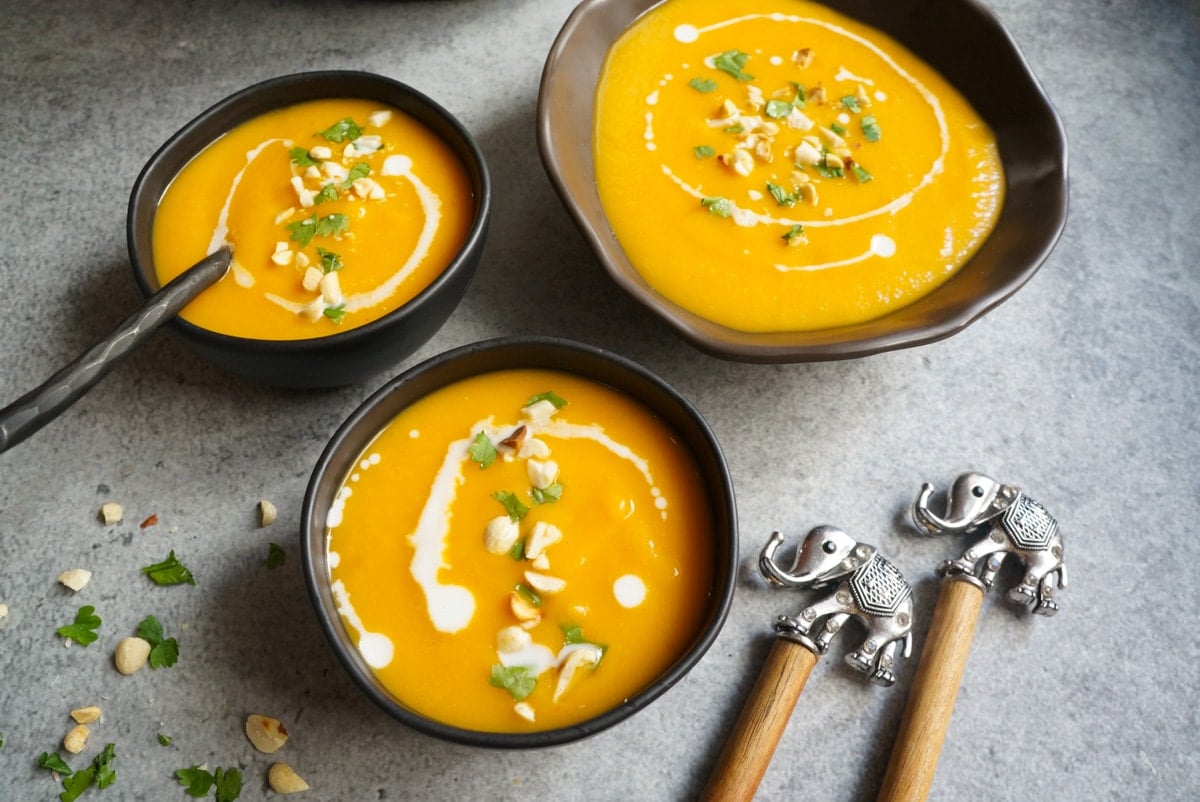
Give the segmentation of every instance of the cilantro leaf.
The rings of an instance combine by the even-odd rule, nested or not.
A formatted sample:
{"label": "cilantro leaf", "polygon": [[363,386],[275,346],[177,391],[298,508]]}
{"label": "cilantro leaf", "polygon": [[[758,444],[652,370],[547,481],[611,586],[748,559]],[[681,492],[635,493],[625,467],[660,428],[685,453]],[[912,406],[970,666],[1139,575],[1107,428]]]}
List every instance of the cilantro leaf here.
{"label": "cilantro leaf", "polygon": [[365,162],[358,162],[349,169],[347,177],[342,184],[342,189],[349,189],[357,179],[363,178],[369,175],[371,171],[369,164]]}
{"label": "cilantro leaf", "polygon": [[587,642],[583,635],[581,626],[574,624],[561,624],[560,628],[563,633],[566,644],[578,644]]}
{"label": "cilantro leaf", "polygon": [[4,733],[0,732],[0,749],[2,749],[4,744],[4,739],[3,734]]}
{"label": "cilantro leaf", "polygon": [[344,303],[329,307],[328,307],[323,310],[323,315],[334,323],[340,325],[346,314],[345,306]]}
{"label": "cilantro leaf", "polygon": [[780,186],[769,181],[765,183],[768,192],[775,200],[778,205],[783,206],[793,206],[797,199],[796,195],[787,192]]}
{"label": "cilantro leaf", "polygon": [[567,400],[558,395],[552,391],[546,391],[535,395],[530,398],[525,402],[524,406],[528,407],[540,401],[548,401],[557,409],[562,409],[568,404]]}
{"label": "cilantro leaf", "polygon": [[497,451],[494,445],[488,436],[481,430],[476,436],[468,449],[468,454],[473,461],[479,464],[481,469],[485,469],[495,462],[497,455]]}
{"label": "cilantro leaf", "polygon": [[798,108],[804,108],[806,104],[806,91],[802,84],[795,82],[790,82],[795,91],[796,95],[792,103],[793,107]]}
{"label": "cilantro leaf", "polygon": [[858,98],[854,95],[848,95],[841,98],[841,104],[846,110],[852,113],[858,113],[862,110]]}
{"label": "cilantro leaf", "polygon": [[857,163],[852,166],[852,170],[858,183],[864,184],[872,180],[873,176],[864,168]]}
{"label": "cilantro leaf", "polygon": [[813,167],[819,175],[825,178],[840,178],[844,177],[844,168],[840,167],[832,167],[822,161]]}
{"label": "cilantro leaf", "polygon": [[830,124],[830,130],[839,135],[839,136],[843,136],[847,133],[845,127],[840,124],[835,122]]}
{"label": "cilantro leaf", "polygon": [[363,132],[363,128],[355,123],[352,118],[346,117],[331,126],[323,131],[317,133],[316,135],[321,137],[330,142],[337,143],[341,143],[345,141],[352,141],[360,137]]}
{"label": "cilantro leaf", "polygon": [[290,240],[298,243],[302,247],[307,246],[311,241],[316,232],[316,227],[317,217],[314,215],[303,220],[297,221],[287,224],[286,228],[290,233]]}
{"label": "cilantro leaf", "polygon": [[60,627],[56,630],[58,635],[75,641],[86,647],[99,638],[95,631],[102,623],[101,619],[94,614],[94,607],[90,605],[85,605],[80,607],[75,616],[74,623]]}
{"label": "cilantro leaf", "polygon": [[349,226],[349,219],[347,215],[338,213],[318,217],[314,215],[300,221],[289,223],[286,227],[290,233],[290,240],[296,242],[302,247],[307,246],[315,236],[336,236],[345,232]]}
{"label": "cilantro leaf", "polygon": [[187,794],[195,798],[204,798],[215,782],[215,776],[199,766],[193,766],[189,768],[177,770],[175,775],[180,785],[184,786]]}
{"label": "cilantro leaf", "polygon": [[320,161],[313,159],[310,154],[308,149],[301,147],[294,147],[289,150],[289,154],[292,162],[300,167],[318,166]]}
{"label": "cilantro leaf", "polygon": [[708,209],[710,213],[722,218],[729,218],[732,214],[734,208],[732,202],[727,199],[718,197],[712,198],[707,197],[700,200],[701,206]]}
{"label": "cilantro leaf", "polygon": [[714,57],[713,66],[740,81],[754,81],[754,76],[743,71],[746,61],[750,58],[748,54],[735,49],[725,52]]}
{"label": "cilantro leaf", "polygon": [[795,224],[786,232],[781,236],[789,246],[795,242],[804,243],[808,241],[802,224]]}
{"label": "cilantro leaf", "polygon": [[338,271],[344,267],[341,255],[318,246],[317,251],[320,261],[320,267],[324,273],[328,273]]}
{"label": "cilantro leaf", "polygon": [[152,669],[172,667],[177,661],[179,649],[177,640],[173,638],[165,638],[163,629],[159,621],[153,616],[148,616],[138,625],[137,635],[152,645],[148,660]]}
{"label": "cilantro leaf", "polygon": [[286,561],[286,554],[283,548],[277,543],[271,542],[268,545],[268,555],[264,563],[269,570],[283,566]]}
{"label": "cilantro leaf", "polygon": [[708,145],[701,145],[693,148],[693,152],[696,158],[701,159],[709,158],[715,155],[715,149]]}
{"label": "cilantro leaf", "polygon": [[320,204],[326,202],[337,200],[339,196],[337,188],[334,184],[330,183],[323,186],[320,191],[313,196],[313,200],[314,204]]}
{"label": "cilantro leaf", "polygon": [[531,488],[530,494],[533,500],[537,504],[541,504],[554,503],[560,499],[563,491],[563,487],[561,483],[556,482],[545,488],[539,488],[535,487]]}
{"label": "cilantro leaf", "polygon": [[498,664],[493,664],[489,678],[489,685],[507,690],[515,700],[520,701],[528,697],[536,687],[537,679],[526,667],[522,666],[505,667]]}
{"label": "cilantro leaf", "polygon": [[735,134],[740,134],[744,132],[744,126],[740,124],[734,124],[736,125],[729,126],[722,129],[722,132],[726,133]]}
{"label": "cilantro leaf", "polygon": [[173,737],[169,735],[160,732],[156,734],[156,738],[161,746],[166,747],[170,746],[173,742]]}
{"label": "cilantro leaf", "polygon": [[692,79],[688,82],[688,86],[701,93],[710,93],[716,90],[718,86],[716,82],[706,78],[697,77]]}
{"label": "cilantro leaf", "polygon": [[509,556],[514,560],[519,562],[525,559],[525,546],[524,541],[518,540],[509,551]]}
{"label": "cilantro leaf", "polygon": [[168,557],[163,561],[140,568],[142,573],[146,574],[156,585],[165,586],[183,584],[196,585],[193,574],[176,558],[175,552],[171,550]]}
{"label": "cilantro leaf", "polygon": [[113,743],[108,743],[102,751],[94,758],[92,765],[95,775],[96,786],[100,789],[108,788],[116,779],[115,769],[111,766],[115,756],[115,747]]}
{"label": "cilantro leaf", "polygon": [[77,772],[63,780],[64,791],[59,796],[60,802],[73,802],[95,782],[95,770],[90,767]]}
{"label": "cilantro leaf", "polygon": [[791,112],[794,105],[790,102],[774,99],[767,101],[765,108],[765,113],[767,117],[774,119],[781,119],[787,117]]}
{"label": "cilantro leaf", "polygon": [[59,774],[65,777],[73,774],[73,770],[65,762],[57,752],[44,752],[39,755],[38,762],[39,767]]}
{"label": "cilantro leaf", "polygon": [[149,642],[152,646],[163,641],[164,637],[163,629],[160,622],[153,616],[147,616],[137,627],[137,636]]}
{"label": "cilantro leaf", "polygon": [[215,796],[216,802],[232,802],[238,798],[242,789],[243,779],[241,771],[236,768],[225,769],[218,767],[215,772],[216,791]]}
{"label": "cilantro leaf", "polygon": [[521,521],[530,509],[524,505],[514,493],[505,490],[493,493],[492,497],[502,504],[510,518],[516,521]]}
{"label": "cilantro leaf", "polygon": [[518,595],[534,607],[541,607],[542,603],[541,597],[531,588],[523,583],[515,583],[514,589]]}
{"label": "cilantro leaf", "polygon": [[881,137],[881,130],[876,119],[873,115],[864,115],[860,122],[862,131],[868,142],[878,142]]}

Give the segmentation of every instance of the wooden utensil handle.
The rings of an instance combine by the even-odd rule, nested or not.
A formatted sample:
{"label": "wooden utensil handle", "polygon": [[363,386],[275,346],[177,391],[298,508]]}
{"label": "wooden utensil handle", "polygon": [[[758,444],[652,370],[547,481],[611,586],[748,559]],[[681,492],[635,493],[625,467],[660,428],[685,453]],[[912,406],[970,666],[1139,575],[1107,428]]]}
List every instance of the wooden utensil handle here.
{"label": "wooden utensil handle", "polygon": [[714,772],[700,799],[712,802],[752,799],[771,760],[772,756],[817,659],[816,653],[800,643],[784,637],[777,637],[759,675],[755,685],[719,758]]}
{"label": "wooden utensil handle", "polygon": [[952,576],[943,581],[929,631],[879,796],[879,802],[920,802],[928,796],[964,670],[985,590],[975,583]]}

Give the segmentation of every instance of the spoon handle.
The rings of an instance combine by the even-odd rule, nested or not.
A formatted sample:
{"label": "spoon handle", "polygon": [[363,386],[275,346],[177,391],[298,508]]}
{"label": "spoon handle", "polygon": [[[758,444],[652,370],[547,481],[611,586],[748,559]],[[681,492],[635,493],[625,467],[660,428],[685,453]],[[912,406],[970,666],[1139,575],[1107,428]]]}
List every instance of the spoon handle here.
{"label": "spoon handle", "polygon": [[55,418],[104,377],[135,348],[203,291],[220,279],[228,268],[232,255],[228,248],[222,248],[182,273],[150,298],[141,308],[123,321],[110,335],[56,373],[41,385],[0,410],[0,453],[15,446]]}

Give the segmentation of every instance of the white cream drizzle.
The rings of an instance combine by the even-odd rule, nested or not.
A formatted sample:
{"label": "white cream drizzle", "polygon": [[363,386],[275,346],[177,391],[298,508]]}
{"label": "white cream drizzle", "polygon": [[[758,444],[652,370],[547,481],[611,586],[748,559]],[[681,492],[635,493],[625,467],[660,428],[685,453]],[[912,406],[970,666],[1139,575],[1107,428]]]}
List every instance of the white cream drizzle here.
{"label": "white cream drizzle", "polygon": [[350,602],[350,597],[341,579],[331,583],[331,590],[337,606],[338,613],[349,626],[358,633],[357,649],[369,666],[375,669],[384,668],[392,662],[395,652],[393,643],[386,635],[368,631]]}
{"label": "white cream drizzle", "polygon": [[246,153],[246,164],[237,172],[232,181],[218,216],[218,220],[211,237],[207,253],[210,255],[228,243],[228,217],[233,198],[237,188],[245,172],[264,150],[272,144],[279,143],[288,148],[292,147],[292,142],[286,139],[272,138],[262,142]]}
{"label": "white cream drizzle", "polygon": [[[677,42],[688,44],[693,43],[706,33],[753,20],[767,19],[777,22],[800,23],[816,25],[856,42],[874,53],[915,89],[930,108],[936,119],[940,140],[940,152],[913,188],[879,207],[856,214],[833,218],[831,210],[825,209],[824,219],[812,219],[777,217],[742,208],[731,200],[731,217],[738,226],[751,227],[760,223],[783,226],[802,225],[807,228],[820,228],[847,225],[889,214],[895,214],[910,204],[916,194],[933,182],[944,171],[944,162],[950,146],[949,129],[939,100],[928,88],[874,43],[838,25],[821,20],[776,12],[769,14],[748,14],[700,27],[684,23],[676,27],[672,33]],[[895,242],[882,234],[872,237],[870,247],[863,253],[847,259],[818,265],[800,266],[774,265],[780,271],[810,271],[830,269],[858,263],[874,256],[889,257],[895,254]],[[667,164],[661,163],[662,172],[684,192],[699,200],[707,195],[676,175]],[[872,80],[857,76],[840,65],[835,79],[839,81],[853,81],[869,86],[875,85]],[[647,114],[646,139],[653,139],[652,115]],[[711,67],[715,56],[707,56],[703,62]],[[874,96],[881,101],[887,98],[883,92],[877,91]]]}

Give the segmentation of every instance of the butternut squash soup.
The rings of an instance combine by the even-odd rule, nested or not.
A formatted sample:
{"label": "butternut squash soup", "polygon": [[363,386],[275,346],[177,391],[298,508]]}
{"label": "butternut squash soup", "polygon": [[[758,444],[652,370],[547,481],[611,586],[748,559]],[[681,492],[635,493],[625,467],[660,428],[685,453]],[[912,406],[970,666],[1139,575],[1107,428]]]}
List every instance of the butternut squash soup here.
{"label": "butternut squash soup", "polygon": [[597,87],[594,146],[597,191],[616,237],[633,267],[656,292],[697,315],[733,329],[750,332],[801,331],[852,324],[872,319],[915,301],[944,282],[971,257],[992,230],[1003,202],[1004,178],[994,135],[959,93],[928,66],[891,38],[817,3],[798,0],[667,0],[640,17],[610,49]]}
{"label": "butternut squash soup", "polygon": [[226,243],[235,251],[229,274],[185,308],[181,317],[208,330],[253,339],[292,340],[324,336],[366,324],[403,305],[430,284],[457,255],[471,226],[474,210],[470,180],[458,157],[432,131],[402,112],[365,99],[319,99],[275,110],[237,126],[191,160],[168,187],[159,204],[153,230],[154,265],[161,284]]}
{"label": "butternut squash soup", "polygon": [[682,655],[699,631],[713,586],[715,545],[711,509],[692,456],[671,429],[635,401],[603,385],[553,370],[503,370],[466,379],[431,393],[400,412],[363,452],[337,495],[326,522],[329,578],[340,617],[363,659],[395,697],[420,714],[449,725],[484,732],[536,732],[569,726],[607,712],[649,685]]}

